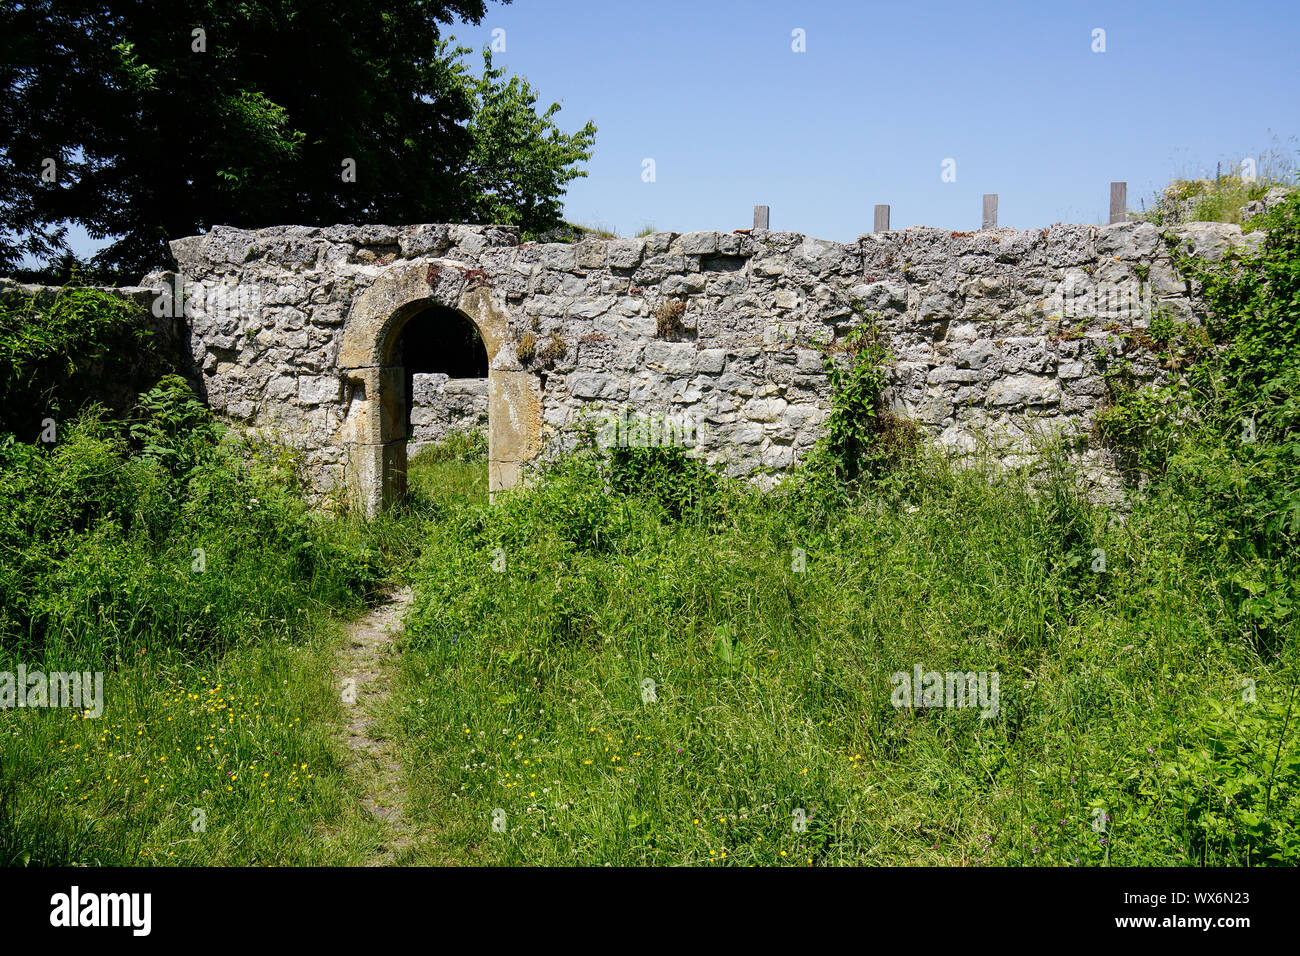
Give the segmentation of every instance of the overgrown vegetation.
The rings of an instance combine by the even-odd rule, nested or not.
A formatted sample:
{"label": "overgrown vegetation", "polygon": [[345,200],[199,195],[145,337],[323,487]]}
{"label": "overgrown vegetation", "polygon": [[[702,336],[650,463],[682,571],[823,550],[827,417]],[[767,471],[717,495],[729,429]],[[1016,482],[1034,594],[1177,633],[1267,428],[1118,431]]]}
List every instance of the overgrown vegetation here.
{"label": "overgrown vegetation", "polygon": [[871,316],[859,309],[863,322],[827,347],[824,362],[831,393],[831,412],[823,427],[822,436],[809,462],[810,480],[825,485],[827,481],[850,490],[863,478],[878,479],[904,462],[918,443],[918,434],[913,424],[894,415],[882,406],[884,390],[887,384],[886,369],[892,359]]}
{"label": "overgrown vegetation", "polygon": [[131,422],[113,421],[94,408],[60,427],[57,441],[47,446],[0,438],[0,670],[104,672],[104,716],[93,720],[68,709],[0,709],[0,862],[40,864],[175,862],[238,863],[313,863],[357,861],[377,836],[350,797],[333,731],[339,701],[332,687],[335,615],[357,609],[387,573],[386,561],[369,540],[373,532],[355,520],[333,520],[310,510],[301,497],[290,455],[225,435],[180,379],[170,378],[143,396]]}
{"label": "overgrown vegetation", "polygon": [[1242,224],[1244,211],[1276,189],[1294,189],[1296,185],[1295,171],[1292,167],[1273,161],[1260,170],[1236,168],[1226,174],[1220,173],[1213,178],[1175,179],[1163,190],[1155,195],[1151,207],[1143,212],[1143,218],[1159,226],[1168,226],[1186,222],[1220,222]]}
{"label": "overgrown vegetation", "polygon": [[[1295,377],[1300,309],[1295,199],[1271,216],[1265,249],[1213,268],[1188,262],[1220,317],[1203,335],[1157,320],[1147,334],[1184,374],[1161,389],[1122,386],[1100,428],[1151,480],[1125,514],[1086,501],[1066,460],[1052,453],[1023,471],[961,467],[891,437],[879,403],[885,352],[865,323],[829,355],[835,398],[824,440],[803,474],[773,494],[694,473],[680,451],[649,448],[570,458],[530,489],[506,495],[492,508],[469,502],[445,512],[415,575],[417,595],[391,719],[403,744],[424,842],[412,859],[541,864],[800,864],[1294,865],[1300,859],[1295,522]],[[1000,675],[1000,712],[987,721],[973,708],[894,707],[893,677],[914,669]]]}
{"label": "overgrown vegetation", "polygon": [[[1138,386],[1117,370],[1099,433],[1146,482],[1123,513],[1087,501],[1060,453],[1014,471],[968,462],[961,468],[927,450],[880,404],[888,355],[868,319],[827,349],[833,408],[821,444],[795,478],[768,492],[719,476],[680,447],[584,448],[488,506],[485,435],[461,432],[411,459],[408,506],[375,522],[318,513],[304,503],[289,454],[224,433],[178,379],[165,378],[120,422],[91,409],[47,446],[6,438],[0,452],[0,668],[105,669],[106,716],[93,720],[63,709],[0,710],[0,862],[360,863],[379,840],[340,757],[334,623],[390,579],[408,581],[416,592],[385,720],[405,762],[412,843],[398,862],[558,864],[761,864],[1294,865],[1300,862],[1300,776],[1296,535],[1300,532],[1300,198],[1270,213],[1266,245],[1213,266],[1180,257],[1180,269],[1203,285],[1216,318],[1201,332],[1157,316],[1144,335],[1178,375],[1162,387]],[[895,677],[915,670],[998,675],[996,710],[896,705]]]}
{"label": "overgrown vegetation", "polygon": [[[1294,635],[1262,647],[1248,595],[1225,585],[1241,572],[1236,560],[1189,535],[1194,519],[1151,504],[1120,521],[1081,499],[1062,468],[1044,489],[1041,476],[954,469],[924,455],[880,485],[862,485],[853,502],[812,521],[797,486],[769,496],[718,480],[675,509],[663,507],[662,484],[644,478],[612,495],[603,490],[619,466],[595,456],[570,459],[532,490],[447,511],[421,560],[391,719],[404,748],[421,844],[411,861],[549,864],[1218,864],[1294,863],[1300,762],[1289,708],[1295,685]],[[1000,714],[984,721],[975,709],[897,709],[891,704],[892,674],[924,670],[999,673]],[[807,812],[806,831],[791,826],[795,810]],[[1252,680],[1257,700],[1243,701],[1243,680]],[[505,833],[491,830],[497,810],[505,814]]]}
{"label": "overgrown vegetation", "polygon": [[169,356],[138,319],[140,305],[123,296],[74,284],[34,294],[15,286],[0,286],[0,432],[12,432],[32,442],[48,427],[45,420],[69,417],[91,399],[128,406],[129,396],[153,383],[159,370],[168,366]]}
{"label": "overgrown vegetation", "polygon": [[1170,331],[1163,346],[1184,372],[1163,385],[1136,387],[1118,377],[1112,384],[1112,404],[1099,418],[1099,429],[1134,470],[1160,479],[1154,494],[1169,508],[1195,506],[1194,538],[1260,570],[1241,575],[1241,587],[1260,593],[1256,601],[1262,619],[1290,620],[1290,600],[1264,584],[1279,571],[1275,563],[1294,550],[1300,539],[1300,194],[1289,197],[1261,221],[1268,239],[1257,252],[1232,251],[1220,264],[1208,265],[1181,254],[1178,268],[1201,284],[1215,317],[1204,330],[1188,333]]}

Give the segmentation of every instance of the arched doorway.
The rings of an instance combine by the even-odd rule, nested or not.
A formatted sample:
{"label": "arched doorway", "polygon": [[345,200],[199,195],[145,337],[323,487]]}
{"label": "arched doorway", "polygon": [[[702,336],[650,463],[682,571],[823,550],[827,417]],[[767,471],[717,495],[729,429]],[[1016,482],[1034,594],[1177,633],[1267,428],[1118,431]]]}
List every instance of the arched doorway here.
{"label": "arched doorway", "polygon": [[[541,397],[538,377],[522,369],[514,348],[503,348],[509,331],[503,298],[482,281],[482,274],[449,259],[413,259],[392,264],[353,302],[347,317],[338,362],[345,387],[345,408],[338,438],[344,449],[349,485],[357,504],[369,515],[405,498],[409,390],[407,362],[419,363],[429,344],[419,336],[445,334],[415,330],[468,322],[476,332],[486,358],[488,386],[488,485],[490,494],[515,485],[520,480],[524,463],[538,455],[541,443]],[[402,338],[409,325],[415,338]]]}
{"label": "arched doorway", "polygon": [[392,363],[404,367],[405,423],[408,447],[408,460],[424,447],[446,439],[456,432],[477,431],[487,424],[488,358],[482,337],[474,323],[457,310],[435,305],[412,316],[397,336]]}

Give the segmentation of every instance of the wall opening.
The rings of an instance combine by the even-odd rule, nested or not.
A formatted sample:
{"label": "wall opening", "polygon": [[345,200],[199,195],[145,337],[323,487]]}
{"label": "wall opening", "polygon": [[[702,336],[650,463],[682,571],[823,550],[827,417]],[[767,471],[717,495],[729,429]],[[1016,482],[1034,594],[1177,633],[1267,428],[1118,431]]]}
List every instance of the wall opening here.
{"label": "wall opening", "polygon": [[[471,435],[486,440],[488,420],[488,355],[483,338],[475,323],[459,310],[440,305],[431,305],[412,314],[400,326],[387,349],[384,381],[393,392],[389,403],[390,434],[385,436],[387,467],[385,497],[389,502],[404,501],[409,490],[409,467],[411,458],[426,448],[456,437],[467,446]],[[486,450],[480,463],[486,488]]]}
{"label": "wall opening", "polygon": [[[517,366],[513,355],[501,354],[509,329],[508,315],[493,289],[473,278],[461,264],[418,258],[392,264],[350,305],[337,364],[345,382],[359,382],[364,391],[356,391],[340,426],[339,437],[346,445],[348,484],[358,505],[371,516],[406,497],[407,476],[408,402],[407,364],[417,376],[422,362],[437,361],[438,351],[454,371],[467,370],[465,322],[471,323],[481,339],[487,363],[487,414],[486,496],[520,484],[525,465],[541,451],[541,400],[537,374]],[[448,325],[462,333],[459,338],[446,330],[421,345],[422,327]],[[468,370],[481,371],[484,357],[475,342]]]}

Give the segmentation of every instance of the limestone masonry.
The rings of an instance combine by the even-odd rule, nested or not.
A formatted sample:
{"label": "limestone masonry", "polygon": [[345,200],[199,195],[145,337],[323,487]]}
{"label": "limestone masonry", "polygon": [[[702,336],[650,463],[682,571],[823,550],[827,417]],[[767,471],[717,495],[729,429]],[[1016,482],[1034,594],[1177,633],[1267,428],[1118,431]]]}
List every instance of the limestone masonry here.
{"label": "limestone masonry", "polygon": [[485,428],[488,423],[488,378],[452,378],[443,373],[415,374],[412,394],[411,433],[408,454],[415,455],[423,448],[447,438],[452,432]]}
{"label": "limestone masonry", "polygon": [[[351,493],[373,510],[403,491],[407,437],[406,380],[397,343],[407,321],[446,321],[452,309],[475,323],[488,353],[487,383],[417,374],[410,423],[417,442],[427,442],[487,411],[491,488],[517,484],[530,461],[573,446],[589,434],[608,440],[613,417],[639,421],[644,436],[689,443],[727,474],[771,480],[811,447],[830,406],[822,346],[873,314],[893,354],[888,399],[893,410],[922,424],[941,445],[1013,458],[1039,435],[1084,436],[1104,397],[1103,372],[1124,357],[1147,376],[1158,374],[1151,351],[1133,347],[1120,336],[1163,314],[1180,323],[1205,318],[1194,288],[1171,265],[1168,241],[1215,260],[1230,246],[1261,241],[1233,225],[1195,222],[1167,230],[1130,221],[1103,227],[1064,225],[1026,231],[1001,229],[967,233],[925,228],[870,234],[844,244],[775,231],[707,232],[549,244],[522,243],[513,228],[457,225],[285,227],[248,231],[223,227],[172,243],[181,274],[153,274],[143,281],[184,312],[205,397],[212,407],[300,449],[319,493]],[[1104,452],[1079,443],[1079,463],[1104,491],[1110,474]]]}

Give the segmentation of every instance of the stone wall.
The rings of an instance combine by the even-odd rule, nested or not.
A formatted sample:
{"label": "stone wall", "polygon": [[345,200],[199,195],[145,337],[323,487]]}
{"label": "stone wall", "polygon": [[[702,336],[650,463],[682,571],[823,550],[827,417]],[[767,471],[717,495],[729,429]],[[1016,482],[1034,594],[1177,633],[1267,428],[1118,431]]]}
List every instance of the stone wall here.
{"label": "stone wall", "polygon": [[452,378],[442,372],[413,375],[410,442],[407,453],[413,456],[428,445],[444,440],[453,432],[468,431],[485,428],[488,420],[488,378]]}
{"label": "stone wall", "polygon": [[[492,488],[508,487],[537,457],[571,447],[616,414],[647,417],[692,440],[705,458],[732,476],[771,476],[787,468],[812,446],[829,408],[823,346],[873,314],[893,353],[888,400],[895,411],[919,421],[942,446],[1014,456],[1041,434],[1085,435],[1104,396],[1103,373],[1124,357],[1144,376],[1159,374],[1153,355],[1133,334],[1161,313],[1181,323],[1204,318],[1195,288],[1172,268],[1168,245],[1179,244],[1213,260],[1231,245],[1260,241],[1230,224],[1190,223],[1163,232],[1150,224],[1127,222],[1104,227],[1061,225],[1026,231],[1003,229],[966,233],[924,228],[866,235],[846,244],[772,231],[705,232],[548,244],[521,243],[513,228],[452,225],[285,227],[252,232],[223,227],[172,243],[190,298],[187,316],[205,393],[213,408],[260,426],[301,448],[318,490],[357,488],[370,508],[382,504],[378,489],[400,481],[404,450],[392,425],[403,402],[401,378],[388,357],[404,321],[429,304],[456,308],[477,324],[487,346]],[[1102,485],[1110,472],[1103,451],[1079,445],[1079,464]]]}

